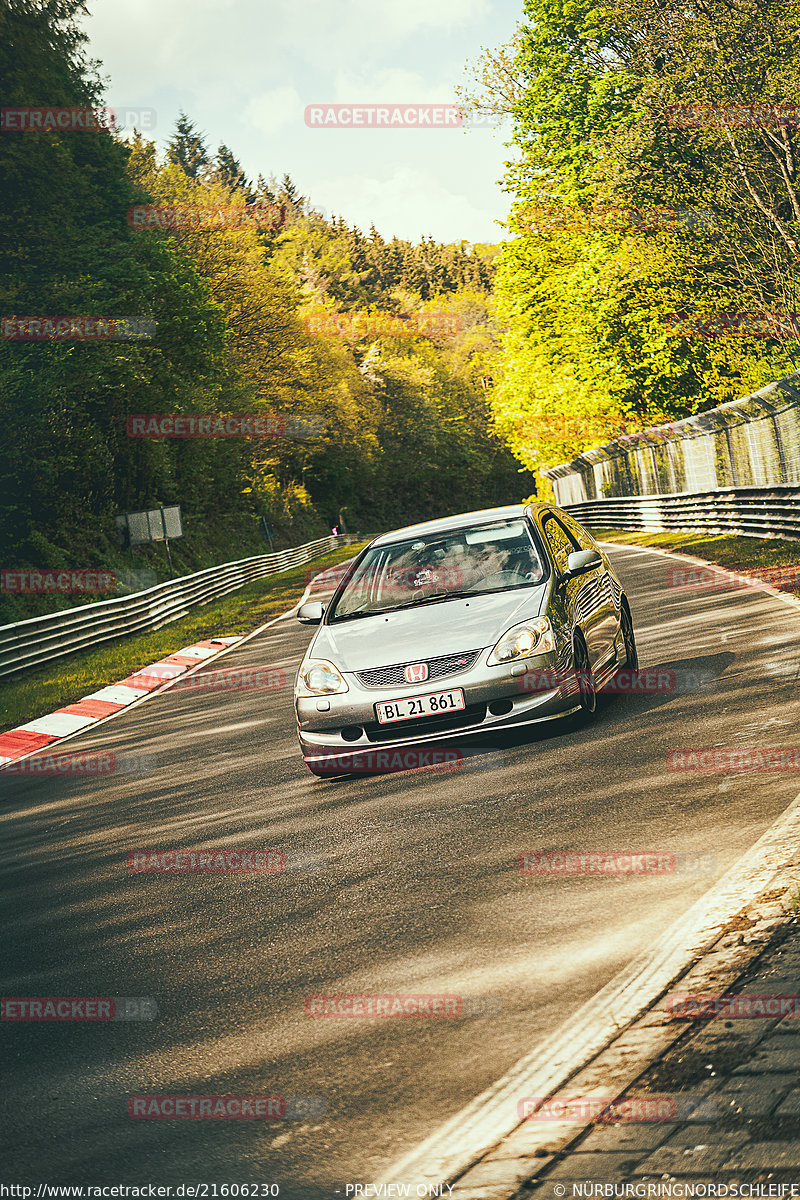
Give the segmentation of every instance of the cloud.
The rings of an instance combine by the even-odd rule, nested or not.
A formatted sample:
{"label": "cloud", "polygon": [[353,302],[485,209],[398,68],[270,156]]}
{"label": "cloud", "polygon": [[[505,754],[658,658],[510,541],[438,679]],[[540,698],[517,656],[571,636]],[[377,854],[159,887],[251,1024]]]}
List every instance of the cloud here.
{"label": "cloud", "polygon": [[424,27],[446,29],[462,27],[485,20],[493,8],[488,0],[403,0],[402,4],[391,0],[352,0],[351,10],[359,26],[363,20],[368,20],[395,36],[408,35]]}
{"label": "cloud", "polygon": [[106,98],[111,105],[156,109],[157,124],[150,134],[163,147],[182,108],[205,136],[212,154],[221,141],[229,145],[249,176],[290,173],[302,193],[367,230],[372,220],[383,235],[416,238],[428,232],[440,240],[495,240],[502,235],[492,218],[506,213],[509,204],[495,184],[509,155],[499,131],[451,129],[329,130],[309,128],[303,119],[306,105],[322,103],[369,104],[379,103],[452,104],[465,59],[476,57],[481,46],[507,40],[519,17],[519,0],[352,0],[297,0],[292,4],[266,4],[261,0],[141,0],[89,0],[93,12],[83,23],[91,39],[89,53],[100,57],[112,80]]}
{"label": "cloud", "polygon": [[396,68],[387,68],[370,72],[337,72],[334,78],[334,94],[337,101],[344,103],[454,103],[456,98],[453,89],[439,79],[432,79],[417,72]]}
{"label": "cloud", "polygon": [[302,120],[303,104],[294,86],[283,86],[259,93],[248,102],[240,115],[243,123],[267,134],[273,134],[285,127],[298,124]]}
{"label": "cloud", "polygon": [[433,174],[402,166],[386,178],[353,174],[312,181],[311,194],[315,202],[325,206],[327,211],[343,215],[348,222],[366,231],[372,222],[386,240],[396,236],[416,242],[424,235],[446,242],[461,240],[497,242],[504,232],[494,223],[498,209],[478,207],[468,196],[446,188]]}

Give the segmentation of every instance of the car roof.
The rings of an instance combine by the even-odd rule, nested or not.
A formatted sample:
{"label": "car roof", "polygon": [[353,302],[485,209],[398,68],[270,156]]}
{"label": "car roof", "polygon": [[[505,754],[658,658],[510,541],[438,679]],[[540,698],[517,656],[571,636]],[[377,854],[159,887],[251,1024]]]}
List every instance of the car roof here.
{"label": "car roof", "polygon": [[423,536],[451,531],[471,524],[492,523],[496,521],[520,518],[527,514],[535,515],[540,511],[553,507],[545,503],[536,502],[528,504],[518,504],[463,513],[400,528],[380,536],[373,541],[372,545],[379,545],[416,535]]}

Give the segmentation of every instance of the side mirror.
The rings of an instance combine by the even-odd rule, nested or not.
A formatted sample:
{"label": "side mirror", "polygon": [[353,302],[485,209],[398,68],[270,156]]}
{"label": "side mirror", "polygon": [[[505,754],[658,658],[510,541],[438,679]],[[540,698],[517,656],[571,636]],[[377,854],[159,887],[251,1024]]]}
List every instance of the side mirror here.
{"label": "side mirror", "polygon": [[561,577],[562,583],[574,578],[586,574],[602,566],[602,557],[596,550],[582,550],[571,553],[568,557],[566,570]]}
{"label": "side mirror", "polygon": [[297,613],[297,618],[300,623],[311,625],[316,625],[320,624],[326,606],[320,602],[316,601],[310,601],[301,605]]}

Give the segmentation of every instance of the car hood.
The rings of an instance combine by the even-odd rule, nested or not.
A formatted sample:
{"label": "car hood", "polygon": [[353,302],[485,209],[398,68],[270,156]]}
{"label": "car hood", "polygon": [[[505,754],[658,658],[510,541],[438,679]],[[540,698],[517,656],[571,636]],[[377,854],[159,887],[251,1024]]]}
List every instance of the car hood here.
{"label": "car hood", "polygon": [[321,626],[309,650],[309,656],[331,659],[341,670],[354,671],[409,662],[493,646],[510,626],[526,619],[535,619],[543,609],[548,585],[546,580],[542,585],[513,591],[433,603],[429,605]]}

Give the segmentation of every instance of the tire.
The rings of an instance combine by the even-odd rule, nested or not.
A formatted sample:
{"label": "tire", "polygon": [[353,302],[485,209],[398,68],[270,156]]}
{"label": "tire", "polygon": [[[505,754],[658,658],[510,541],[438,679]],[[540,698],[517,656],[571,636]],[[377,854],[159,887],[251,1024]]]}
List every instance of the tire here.
{"label": "tire", "polygon": [[631,615],[626,602],[622,603],[620,623],[626,657],[623,666],[628,669],[638,670],[638,654]]}
{"label": "tire", "polygon": [[588,723],[594,717],[597,707],[597,696],[591,672],[588,652],[585,641],[581,635],[576,635],[573,653],[573,664],[577,677],[580,699],[580,711],[577,715],[579,723]]}

